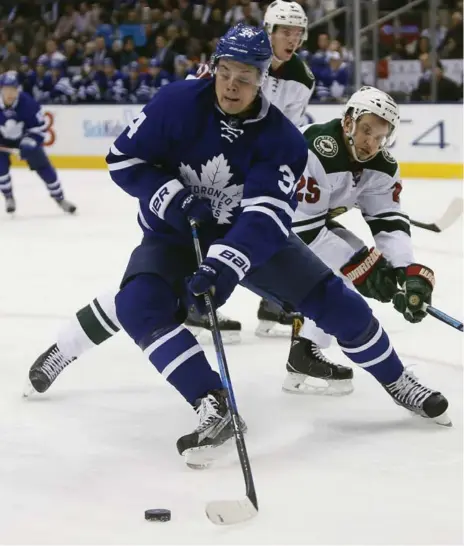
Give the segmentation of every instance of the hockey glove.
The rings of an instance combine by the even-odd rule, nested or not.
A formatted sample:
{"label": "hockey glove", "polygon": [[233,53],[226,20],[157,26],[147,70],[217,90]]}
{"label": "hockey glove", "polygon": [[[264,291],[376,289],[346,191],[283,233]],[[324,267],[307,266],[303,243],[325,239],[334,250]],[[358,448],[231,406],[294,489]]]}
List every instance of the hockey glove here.
{"label": "hockey glove", "polygon": [[20,157],[22,160],[26,160],[36,151],[38,144],[36,140],[30,137],[25,137],[19,142]]}
{"label": "hockey glove", "polygon": [[409,267],[397,269],[397,273],[398,281],[403,291],[397,293],[393,298],[393,304],[396,310],[403,314],[404,318],[411,323],[418,323],[428,314],[421,309],[424,303],[431,304],[431,296],[434,288],[435,282],[434,272],[427,267],[419,264],[412,264],[408,266]]}
{"label": "hockey glove", "polygon": [[226,244],[225,240],[216,240],[214,244],[209,248],[207,255],[196,272],[187,282],[187,288],[189,303],[191,303],[196,307],[200,314],[205,314],[207,310],[203,295],[210,290],[217,308],[222,306],[230,296],[237,285],[240,281],[250,269],[250,260],[243,252]]}
{"label": "hockey glove", "polygon": [[373,298],[382,302],[387,302],[391,301],[394,295],[398,290],[395,270],[389,264],[378,249],[364,247],[354,255],[348,263],[341,267],[341,271],[346,277],[352,281],[356,288],[364,297]]}
{"label": "hockey glove", "polygon": [[191,237],[191,229],[189,219],[193,219],[200,226],[203,224],[214,221],[210,201],[197,198],[187,189],[183,189],[176,194],[171,201],[164,212],[164,220],[178,231],[190,237]]}

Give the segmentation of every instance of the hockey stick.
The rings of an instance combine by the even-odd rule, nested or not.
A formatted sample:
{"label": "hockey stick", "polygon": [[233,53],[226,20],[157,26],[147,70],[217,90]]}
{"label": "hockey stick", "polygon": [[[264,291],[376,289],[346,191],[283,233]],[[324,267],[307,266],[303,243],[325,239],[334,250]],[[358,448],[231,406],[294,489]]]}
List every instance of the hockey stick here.
{"label": "hockey stick", "polygon": [[0,152],[8,153],[12,155],[16,155],[19,156],[20,154],[20,150],[16,148],[12,148],[0,146]]}
{"label": "hockey stick", "polygon": [[[210,290],[204,295],[220,372],[222,382],[226,390],[228,405],[232,420],[236,445],[246,487],[246,497],[242,500],[219,500],[209,502],[206,507],[207,517],[215,524],[219,525],[236,524],[250,519],[258,515],[258,505],[257,496],[253,480],[252,472],[243,433],[240,426],[240,421],[236,402],[219,327],[215,305]],[[196,223],[193,219],[190,219],[193,240],[198,266],[202,263],[203,259]]]}
{"label": "hockey stick", "polygon": [[454,199],[450,204],[445,212],[436,222],[432,223],[424,223],[411,219],[410,220],[411,225],[430,231],[437,233],[439,233],[443,231],[449,227],[459,219],[463,212],[463,199],[458,197]]}
{"label": "hockey stick", "polygon": [[[450,326],[462,332],[463,332],[463,323],[452,317],[440,310],[424,302],[421,309],[428,314]],[[410,302],[414,298],[419,298],[415,295],[410,296]],[[398,293],[402,292],[404,295],[404,291],[398,291]]]}
{"label": "hockey stick", "polygon": [[463,332],[463,323],[452,317],[448,315],[442,311],[428,304],[424,303],[422,309],[427,313],[435,318],[456,329]]}

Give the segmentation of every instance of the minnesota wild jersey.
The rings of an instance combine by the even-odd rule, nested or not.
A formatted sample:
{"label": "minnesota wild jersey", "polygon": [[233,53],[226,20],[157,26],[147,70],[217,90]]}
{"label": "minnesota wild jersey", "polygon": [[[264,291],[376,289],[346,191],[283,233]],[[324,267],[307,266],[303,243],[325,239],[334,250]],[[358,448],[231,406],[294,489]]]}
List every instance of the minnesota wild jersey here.
{"label": "minnesota wild jersey", "polygon": [[311,247],[323,248],[325,243],[331,242],[331,252],[340,252],[347,255],[345,242],[336,238],[335,246],[333,234],[329,234],[328,221],[356,206],[359,207],[372,233],[377,247],[394,267],[402,267],[414,262],[410,233],[410,224],[408,216],[401,210],[400,197],[402,186],[397,161],[384,149],[370,161],[361,163],[352,160],[344,141],[341,120],[337,118],[326,123],[307,126],[301,129],[308,143],[308,159],[306,168],[298,186],[298,207],[293,226],[293,230]]}
{"label": "minnesota wild jersey", "polygon": [[297,126],[301,126],[305,121],[304,115],[310,99],[315,87],[315,79],[312,73],[302,60],[294,53],[292,57],[289,61],[284,63],[276,70],[270,69],[269,74],[263,85],[263,92],[268,100],[278,108],[288,118]]}

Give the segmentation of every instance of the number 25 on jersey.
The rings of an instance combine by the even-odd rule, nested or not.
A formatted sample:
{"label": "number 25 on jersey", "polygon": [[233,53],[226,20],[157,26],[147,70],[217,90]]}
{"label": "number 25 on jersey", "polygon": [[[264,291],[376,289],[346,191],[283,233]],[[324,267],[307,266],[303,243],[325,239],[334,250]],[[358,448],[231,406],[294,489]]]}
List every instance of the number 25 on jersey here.
{"label": "number 25 on jersey", "polygon": [[297,196],[298,202],[304,202],[309,204],[313,204],[319,201],[321,192],[317,182],[314,178],[310,177],[306,179],[304,175],[302,175],[298,183],[297,190]]}

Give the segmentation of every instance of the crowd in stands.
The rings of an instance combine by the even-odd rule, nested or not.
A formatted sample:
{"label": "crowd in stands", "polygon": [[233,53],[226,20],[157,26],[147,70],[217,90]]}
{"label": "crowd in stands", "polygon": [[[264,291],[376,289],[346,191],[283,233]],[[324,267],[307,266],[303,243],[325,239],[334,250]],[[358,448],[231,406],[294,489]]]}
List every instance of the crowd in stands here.
{"label": "crowd in stands", "polygon": [[[217,40],[230,26],[240,22],[258,26],[262,24],[263,15],[270,2],[255,2],[248,0],[102,0],[93,3],[51,0],[3,0],[0,4],[0,73],[10,70],[18,70],[25,91],[29,92],[43,103],[91,103],[95,102],[146,103],[161,86],[195,73],[200,63],[207,61],[215,48]],[[352,50],[345,44],[350,41],[346,15],[342,13],[327,23],[313,27],[299,54],[314,73],[317,84],[313,99],[317,101],[342,101],[352,90]],[[430,31],[420,24],[427,9],[426,2],[421,11],[410,12],[405,19],[381,26],[379,49],[382,58],[401,59],[420,59],[424,67],[415,100],[426,100],[430,76]],[[462,25],[462,0],[441,0],[440,16],[436,31],[437,48],[441,59],[463,58]],[[298,0],[307,12],[310,24],[315,24],[327,13],[343,6],[342,0]],[[380,13],[397,8],[404,4],[404,0],[379,0]],[[367,38],[363,43],[363,58],[369,58],[371,41]],[[439,85],[446,89],[446,97],[453,97],[457,93],[447,85]],[[447,79],[439,65],[440,77]]]}

